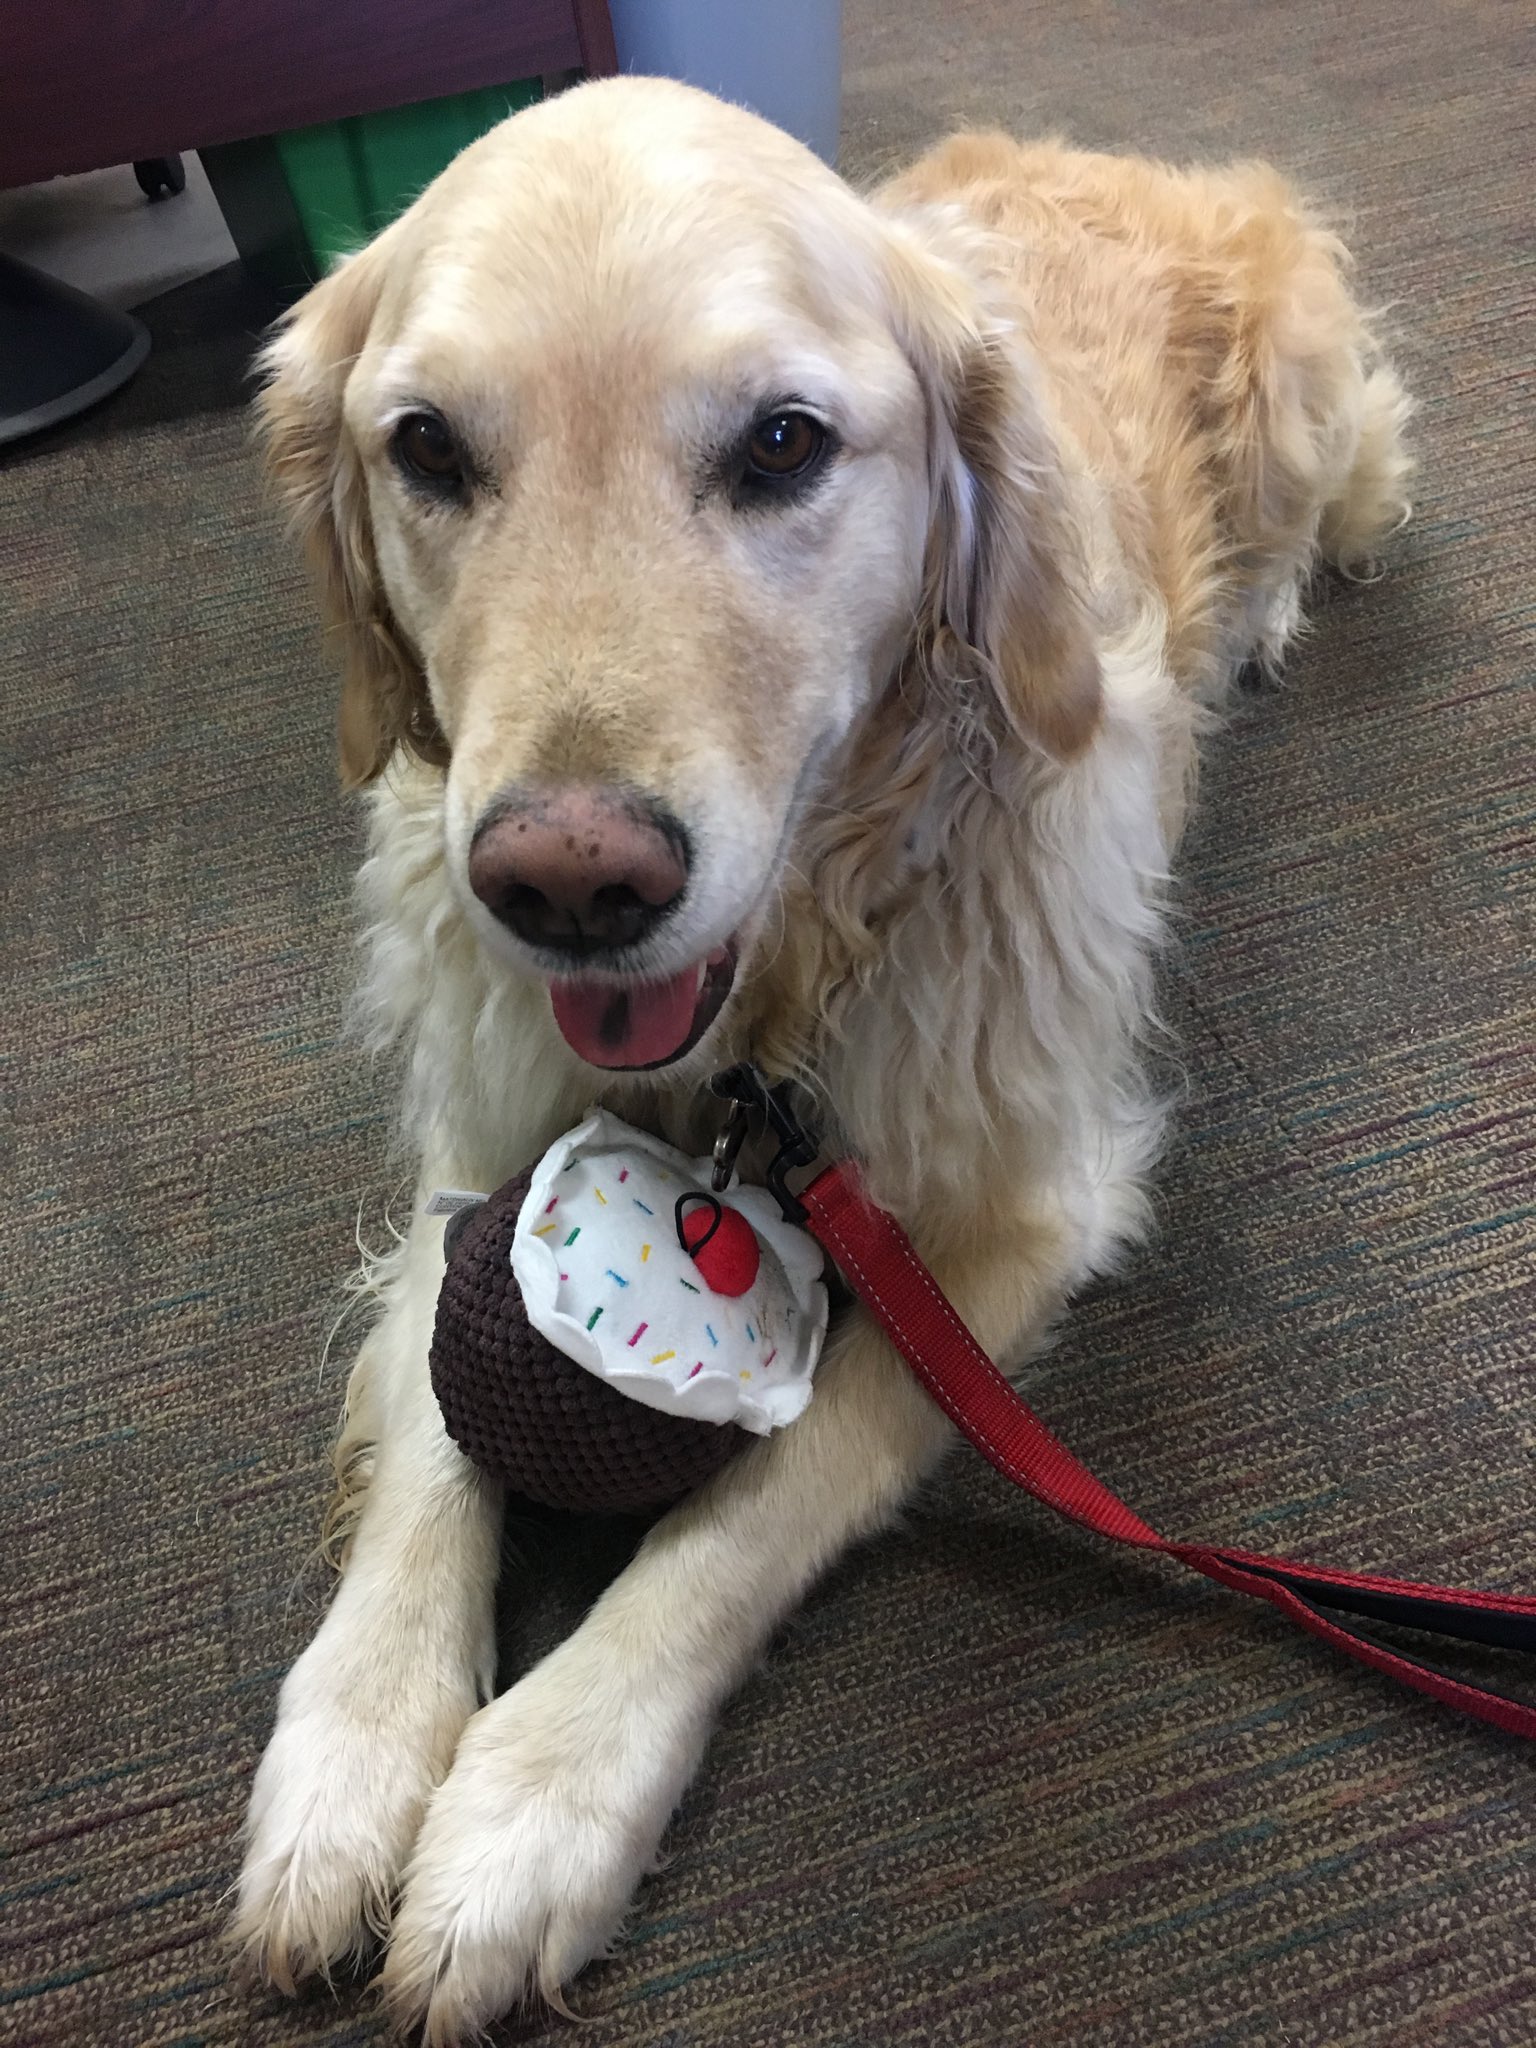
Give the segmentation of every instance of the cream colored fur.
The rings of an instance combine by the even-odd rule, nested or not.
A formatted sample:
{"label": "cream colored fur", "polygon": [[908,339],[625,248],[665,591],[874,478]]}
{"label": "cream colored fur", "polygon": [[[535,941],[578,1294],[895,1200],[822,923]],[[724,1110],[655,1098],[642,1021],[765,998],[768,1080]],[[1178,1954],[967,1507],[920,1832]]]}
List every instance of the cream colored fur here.
{"label": "cream colored fur", "polygon": [[[405,1122],[423,1185],[496,1186],[602,1096],[625,1115],[695,1144],[707,1134],[706,1075],[741,1053],[810,1084],[832,1148],[856,1151],[983,1343],[1012,1365],[1038,1345],[1066,1298],[1139,1230],[1160,1118],[1140,1066],[1169,866],[1194,786],[1198,735],[1240,662],[1279,660],[1319,554],[1357,570],[1406,510],[1405,397],[1346,288],[1344,252],[1273,171],[1191,171],[962,136],[866,201],[761,122],[679,87],[636,80],[585,88],[513,120],[468,151],[399,223],[308,298],[271,348],[265,427],[348,652],[340,737],[347,779],[372,783],[361,1022],[372,1043],[405,1049]],[[400,2017],[453,2044],[534,1991],[550,1997],[613,1938],[726,1697],[818,1571],[889,1516],[946,1448],[947,1427],[862,1313],[834,1333],[808,1414],[662,1520],[571,1640],[494,1702],[491,1617],[500,1499],[442,1434],[425,1371],[442,1227],[422,1219],[378,1279],[382,1311],[356,1362],[339,1462],[351,1552],[333,1607],[288,1679],[253,1793],[235,1937],[258,1970],[287,1989],[390,1928],[383,1983]],[[465,886],[468,834],[498,788],[537,777],[613,777],[659,794],[689,823],[697,850],[686,915],[658,974],[742,932],[743,974],[705,1044],[671,1070],[625,1081],[585,1068],[554,1029],[546,990]],[[749,518],[710,497],[690,465],[740,410],[791,391],[815,398],[843,433],[837,471],[806,507]],[[395,485],[384,450],[391,422],[422,397],[461,417],[498,464],[495,500],[464,518],[420,513]]]}

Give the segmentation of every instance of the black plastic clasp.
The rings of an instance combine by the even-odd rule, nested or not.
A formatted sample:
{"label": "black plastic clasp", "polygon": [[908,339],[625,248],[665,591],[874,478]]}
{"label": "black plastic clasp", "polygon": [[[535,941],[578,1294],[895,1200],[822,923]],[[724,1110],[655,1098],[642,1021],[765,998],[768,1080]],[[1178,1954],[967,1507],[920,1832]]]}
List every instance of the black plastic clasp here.
{"label": "black plastic clasp", "polygon": [[731,1103],[731,1113],[715,1144],[712,1183],[717,1194],[728,1186],[741,1146],[755,1120],[777,1137],[781,1147],[767,1169],[766,1181],[787,1220],[803,1224],[807,1211],[787,1186],[785,1177],[790,1170],[812,1163],[819,1151],[818,1139],[799,1121],[790,1105],[790,1083],[770,1084],[760,1070],[747,1061],[716,1074],[710,1083],[712,1092]]}

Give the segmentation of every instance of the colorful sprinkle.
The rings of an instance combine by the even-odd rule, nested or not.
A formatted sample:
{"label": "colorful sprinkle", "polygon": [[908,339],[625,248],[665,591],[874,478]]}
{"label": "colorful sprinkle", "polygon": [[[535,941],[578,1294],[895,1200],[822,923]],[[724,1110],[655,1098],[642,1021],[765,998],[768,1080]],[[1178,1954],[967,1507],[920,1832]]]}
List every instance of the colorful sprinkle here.
{"label": "colorful sprinkle", "polygon": [[747,1326],[747,1334],[749,1341],[756,1342],[756,1334],[750,1323]]}
{"label": "colorful sprinkle", "polygon": [[628,1341],[628,1347],[633,1348],[637,1345],[640,1338],[648,1327],[648,1322],[643,1321],[636,1330]]}
{"label": "colorful sprinkle", "polygon": [[706,1324],[706,1332],[711,1342],[712,1346],[718,1346],[718,1339],[711,1326]]}
{"label": "colorful sprinkle", "polygon": [[607,1206],[607,1199],[600,1188],[594,1187],[593,1192],[596,1198],[602,1205]]}
{"label": "colorful sprinkle", "polygon": [[671,1350],[652,1356],[649,1363],[656,1365],[670,1360],[676,1357],[675,1350]]}
{"label": "colorful sprinkle", "polygon": [[642,1264],[647,1263],[652,1249],[651,1244],[647,1243],[642,1246],[640,1255]]}
{"label": "colorful sprinkle", "polygon": [[764,1362],[765,1369],[772,1364],[777,1355],[777,1346],[770,1352]]}
{"label": "colorful sprinkle", "polygon": [[548,1223],[536,1228],[532,1234],[541,1237],[552,1232],[558,1226],[552,1223]]}
{"label": "colorful sprinkle", "polygon": [[581,1226],[576,1226],[569,1235],[563,1242],[563,1248],[568,1246],[573,1243],[580,1234]]}
{"label": "colorful sprinkle", "polygon": [[687,1377],[690,1380],[698,1374],[703,1368],[702,1361],[698,1361],[690,1371]]}
{"label": "colorful sprinkle", "polygon": [[557,1195],[547,1204],[543,1213],[549,1215],[558,1204],[559,1198]]}
{"label": "colorful sprinkle", "polygon": [[629,1284],[628,1280],[611,1268],[606,1270],[606,1276],[615,1280],[621,1287],[626,1288]]}
{"label": "colorful sprinkle", "polygon": [[603,1313],[603,1309],[600,1305],[592,1313],[587,1321],[586,1328],[590,1331]]}
{"label": "colorful sprinkle", "polygon": [[640,1208],[642,1212],[649,1216],[653,1216],[655,1212],[647,1205],[637,1197],[632,1198],[636,1207]]}
{"label": "colorful sprinkle", "polygon": [[625,1168],[620,1171],[618,1178],[621,1184],[627,1180],[629,1176],[629,1170]]}
{"label": "colorful sprinkle", "polygon": [[680,1284],[684,1286],[689,1291],[698,1294],[702,1291],[685,1280],[680,1280]]}
{"label": "colorful sprinkle", "polygon": [[739,1378],[744,1381],[750,1380],[751,1376],[750,1371],[744,1369],[739,1372]]}

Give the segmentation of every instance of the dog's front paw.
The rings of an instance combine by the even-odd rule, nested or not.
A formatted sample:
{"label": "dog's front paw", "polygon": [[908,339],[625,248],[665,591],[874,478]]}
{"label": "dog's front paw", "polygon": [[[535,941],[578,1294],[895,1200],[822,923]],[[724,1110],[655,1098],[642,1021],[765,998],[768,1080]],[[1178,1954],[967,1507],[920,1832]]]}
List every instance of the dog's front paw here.
{"label": "dog's front paw", "polygon": [[384,1990],[401,2025],[424,2024],[428,2048],[448,2048],[474,2038],[492,2020],[537,1996],[560,2007],[561,1989],[586,1963],[611,1949],[638,1882],[652,1865],[663,1830],[697,1757],[693,1746],[681,1750],[664,1729],[630,1718],[609,1693],[579,1685],[569,1645],[474,1719],[466,1729],[452,1770],[430,1805],[411,1859],[383,1976]]}
{"label": "dog's front paw", "polygon": [[390,1690],[352,1680],[334,1666],[323,1634],[290,1673],[281,1695],[277,1724],[254,1781],[246,1825],[246,1851],[228,1940],[250,1973],[290,1994],[305,1977],[329,1977],[334,1967],[359,1956],[387,1931],[393,1896],[431,1793],[448,1769],[455,1741],[474,1703],[449,1684],[422,1684],[422,1673]]}

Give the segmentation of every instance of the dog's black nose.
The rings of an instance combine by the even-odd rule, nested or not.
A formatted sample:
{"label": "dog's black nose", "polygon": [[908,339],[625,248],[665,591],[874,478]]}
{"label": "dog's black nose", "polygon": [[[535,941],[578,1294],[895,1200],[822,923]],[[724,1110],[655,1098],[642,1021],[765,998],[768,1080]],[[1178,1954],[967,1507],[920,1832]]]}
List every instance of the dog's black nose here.
{"label": "dog's black nose", "polygon": [[472,841],[467,874],[475,895],[528,946],[577,958],[634,945],[656,926],[681,896],[687,881],[686,841],[679,827],[662,809],[615,788],[577,786],[548,791],[512,791],[502,798]]}

